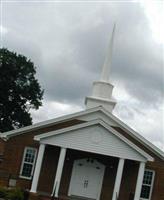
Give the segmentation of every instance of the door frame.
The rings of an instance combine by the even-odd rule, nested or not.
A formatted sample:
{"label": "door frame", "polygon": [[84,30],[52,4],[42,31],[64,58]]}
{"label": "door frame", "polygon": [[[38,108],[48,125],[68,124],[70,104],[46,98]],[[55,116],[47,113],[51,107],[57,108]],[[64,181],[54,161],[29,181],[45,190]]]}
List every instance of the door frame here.
{"label": "door frame", "polygon": [[[94,162],[95,162],[100,166],[101,166],[103,171],[102,174],[100,181],[100,184],[98,194],[96,200],[100,200],[101,193],[103,184],[104,177],[105,171],[105,165],[99,162],[95,159],[90,158],[88,159],[94,160]],[[71,196],[72,195],[71,192],[73,186],[72,184],[73,178],[75,174],[76,163],[79,161],[84,161],[85,159],[85,161],[89,158],[83,158],[84,159],[80,159],[74,160],[74,161],[72,169],[71,177],[69,185],[68,196]]]}

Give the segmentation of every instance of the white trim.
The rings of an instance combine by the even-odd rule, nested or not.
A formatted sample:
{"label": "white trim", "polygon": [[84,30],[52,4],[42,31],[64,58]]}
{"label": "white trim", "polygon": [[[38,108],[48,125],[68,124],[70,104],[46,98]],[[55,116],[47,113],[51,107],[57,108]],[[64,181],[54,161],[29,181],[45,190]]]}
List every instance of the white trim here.
{"label": "white trim", "polygon": [[53,196],[55,192],[55,197],[58,197],[59,190],[61,181],[62,174],[64,165],[64,163],[66,155],[66,150],[68,149],[61,147],[60,152],[58,163],[56,174],[53,188],[51,196]]}
{"label": "white trim", "polygon": [[[150,186],[150,190],[149,197],[148,199],[146,198],[140,198],[140,200],[147,200],[151,200],[152,194],[154,183],[155,175],[155,171],[150,169],[145,169],[145,171],[149,171],[152,172],[152,176],[151,185],[148,186]],[[143,182],[142,185],[143,187]],[[145,184],[144,183],[144,185],[145,185]]]}
{"label": "white trim", "polygon": [[144,174],[145,168],[145,163],[141,162],[140,163],[138,173],[137,181],[136,186],[134,198],[134,200],[139,200],[140,198],[141,191]]}
{"label": "white trim", "polygon": [[39,148],[38,157],[37,155],[37,160],[36,164],[33,178],[30,192],[36,193],[37,188],[38,184],[38,182],[40,174],[42,163],[45,150],[45,144],[40,144]]}
{"label": "white trim", "polygon": [[19,174],[19,178],[29,180],[33,179],[31,178],[33,177],[28,177],[30,178],[20,175]]}
{"label": "white trim", "polygon": [[164,160],[164,152],[147,140],[142,136],[135,131],[124,123],[119,119],[111,113],[105,110],[102,106],[98,106],[98,107],[91,108],[86,110],[71,114],[60,117],[42,122],[29,126],[15,130],[9,131],[4,133],[0,133],[0,138],[4,139],[5,140],[9,139],[11,137],[15,136],[31,131],[37,130],[38,128],[42,128],[64,122],[69,120],[76,119],[77,119],[82,116],[96,112],[100,112],[99,111],[103,113],[113,120],[124,130],[131,136],[148,148],[149,150],[153,152],[163,160]]}
{"label": "white trim", "polygon": [[[24,151],[21,165],[20,172],[20,173],[19,177],[23,179],[31,180],[32,178],[32,177],[34,170],[36,160],[37,154],[37,148],[32,147],[28,146],[27,145],[24,149]],[[34,161],[35,162],[31,163],[25,162],[25,159],[26,153],[28,149],[30,149],[35,150]],[[24,163],[31,164],[32,166],[31,175],[32,176],[28,177],[22,175],[24,164]]]}
{"label": "white trim", "polygon": [[82,110],[82,111],[71,114],[66,115],[49,120],[48,120],[38,123],[28,126],[14,130],[2,133],[0,133],[0,138],[5,139],[3,140],[8,139],[11,137],[13,137],[18,135],[23,134],[27,132],[32,131],[49,126],[64,122],[68,120],[76,119],[74,118],[77,117],[82,116],[88,114],[92,112],[94,112],[100,109],[100,107],[96,107],[94,108],[89,109],[85,110]]}
{"label": "white trim", "polygon": [[120,158],[118,164],[117,172],[115,182],[113,193],[112,200],[114,200],[118,199],[120,190],[120,188],[122,177],[124,166],[125,159]]}
{"label": "white trim", "polygon": [[[102,167],[102,175],[100,179],[99,180],[99,189],[96,200],[99,200],[101,195],[103,183],[105,171],[106,166],[103,164],[99,162],[95,159],[93,159],[96,163],[98,165]],[[75,160],[74,161],[72,170],[70,183],[69,185],[68,196],[71,197],[72,193],[71,195],[71,191],[73,187],[72,183],[73,181],[73,179],[75,174],[76,164],[78,161],[82,161],[82,162],[86,160],[86,158],[84,158]]]}
{"label": "white trim", "polygon": [[81,129],[79,128],[87,127],[92,125],[99,124],[101,125],[109,131],[113,133],[113,134],[124,142],[129,146],[136,151],[145,158],[149,161],[154,161],[154,158],[152,157],[137,146],[133,143],[118,132],[107,124],[107,123],[100,119],[96,120],[94,120],[80,124],[65,128],[54,131],[53,131],[46,133],[34,136],[34,140],[38,141],[42,141],[43,144],[44,142],[44,138],[45,138],[61,134],[74,130]]}
{"label": "white trim", "polygon": [[153,152],[163,160],[164,160],[164,152],[157,147],[152,143],[150,142],[140,134],[138,133],[130,127],[127,125],[117,117],[115,116],[111,113],[107,111],[103,108],[102,109],[103,111],[101,112],[104,112],[107,116],[120,125],[120,129],[121,128],[131,136],[145,146],[151,151]]}

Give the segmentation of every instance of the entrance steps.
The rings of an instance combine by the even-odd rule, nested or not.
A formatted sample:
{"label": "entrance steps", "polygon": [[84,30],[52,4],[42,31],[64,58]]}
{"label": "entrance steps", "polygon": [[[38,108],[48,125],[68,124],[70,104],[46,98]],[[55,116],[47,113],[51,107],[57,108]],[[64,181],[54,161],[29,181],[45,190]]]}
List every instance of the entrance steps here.
{"label": "entrance steps", "polygon": [[67,196],[62,196],[57,198],[49,196],[50,195],[39,195],[38,198],[39,196],[38,200],[96,200],[94,199],[86,198],[74,196],[69,197]]}

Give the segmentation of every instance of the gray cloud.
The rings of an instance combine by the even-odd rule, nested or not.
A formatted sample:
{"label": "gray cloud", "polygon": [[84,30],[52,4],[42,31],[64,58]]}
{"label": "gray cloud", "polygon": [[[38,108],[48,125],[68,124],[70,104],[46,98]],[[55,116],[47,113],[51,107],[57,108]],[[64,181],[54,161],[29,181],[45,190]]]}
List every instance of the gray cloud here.
{"label": "gray cloud", "polygon": [[[37,67],[37,76],[42,86],[45,90],[44,99],[46,103],[54,101],[69,104],[83,106],[84,97],[91,93],[92,82],[99,78],[100,73],[113,24],[116,20],[117,25],[113,58],[113,63],[111,73],[111,81],[118,86],[114,89],[121,92],[121,88],[124,88],[124,92],[128,94],[129,97],[124,108],[118,106],[120,110],[119,116],[125,118],[135,120],[135,116],[141,116],[146,120],[147,116],[144,112],[149,112],[149,109],[153,109],[157,112],[162,112],[159,108],[163,102],[164,81],[163,74],[162,46],[154,41],[149,24],[144,12],[139,3],[85,3],[87,2],[79,3],[32,3],[24,2],[12,3],[3,2],[3,25],[8,31],[3,37],[3,45],[8,48],[23,54],[30,58],[34,62]],[[131,104],[131,99],[134,99],[137,103]],[[162,133],[163,128],[155,127]],[[139,110],[143,110],[143,114],[139,114]]]}
{"label": "gray cloud", "polygon": [[[161,88],[163,81],[161,74],[162,60],[161,48],[151,40],[149,26],[143,11],[138,4],[134,5],[130,3],[103,4],[97,3],[94,7],[92,3],[85,4],[65,3],[66,4],[50,3],[43,4],[39,3],[4,3],[4,23],[9,29],[9,37],[4,37],[4,44],[30,56],[38,66],[38,75],[45,89],[47,99],[48,98],[63,101],[78,101],[89,93],[89,86],[92,80],[98,78],[102,66],[110,32],[116,17],[117,19],[117,30],[116,34],[112,73],[113,81],[118,80],[124,84],[128,92],[135,97],[152,103],[160,97]],[[151,91],[145,93],[147,89]]]}

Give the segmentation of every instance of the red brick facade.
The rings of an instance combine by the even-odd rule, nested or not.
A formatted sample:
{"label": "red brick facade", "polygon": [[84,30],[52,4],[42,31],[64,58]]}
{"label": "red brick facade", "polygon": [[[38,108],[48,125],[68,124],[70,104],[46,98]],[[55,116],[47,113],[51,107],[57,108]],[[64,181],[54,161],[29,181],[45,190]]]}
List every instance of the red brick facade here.
{"label": "red brick facade", "polygon": [[34,141],[34,136],[43,133],[63,128],[74,125],[80,123],[82,123],[82,121],[76,120],[71,120],[68,122],[64,123],[60,123],[56,125],[52,125],[48,127],[29,132],[28,133],[19,135],[11,138],[5,142],[0,139],[0,148],[2,152],[3,156],[3,162],[0,163],[0,185],[8,185],[8,181],[10,177],[16,178],[17,180],[17,186],[19,186],[23,188],[30,188],[31,184],[31,181],[19,178],[21,164],[25,147],[30,146],[28,147],[33,147],[38,148],[39,146],[38,142]]}
{"label": "red brick facade", "polygon": [[[63,123],[40,129],[24,134],[19,135],[11,138],[5,142],[0,139],[0,151],[3,155],[3,160],[0,165],[0,185],[8,186],[8,182],[11,177],[17,179],[17,186],[26,189],[26,188],[30,189],[31,185],[31,181],[19,177],[20,170],[24,149],[26,146],[38,148],[39,147],[39,143],[33,140],[33,136],[66,127],[74,125],[82,122],[75,120],[71,120],[73,121]],[[76,159],[92,157],[102,163],[106,166],[102,189],[101,196],[101,200],[111,200],[113,191],[114,185],[118,162],[118,158],[106,156],[73,150],[68,149],[65,161],[59,193],[61,199],[68,199],[67,197],[73,163]],[[42,164],[41,172],[38,185],[38,192],[46,194],[51,195],[52,190],[56,172],[59,155],[60,148],[52,146],[46,146],[43,163]],[[154,186],[151,200],[164,200],[164,161],[162,160],[149,150],[131,137],[125,132],[123,130],[116,128],[122,134],[140,147],[155,158],[155,162],[148,162],[145,168],[151,169],[155,171],[155,175]],[[129,200],[134,195],[136,183],[139,163],[134,161],[126,160],[124,168],[123,175],[120,192],[119,200]],[[38,195],[34,195],[31,199],[38,199]]]}

